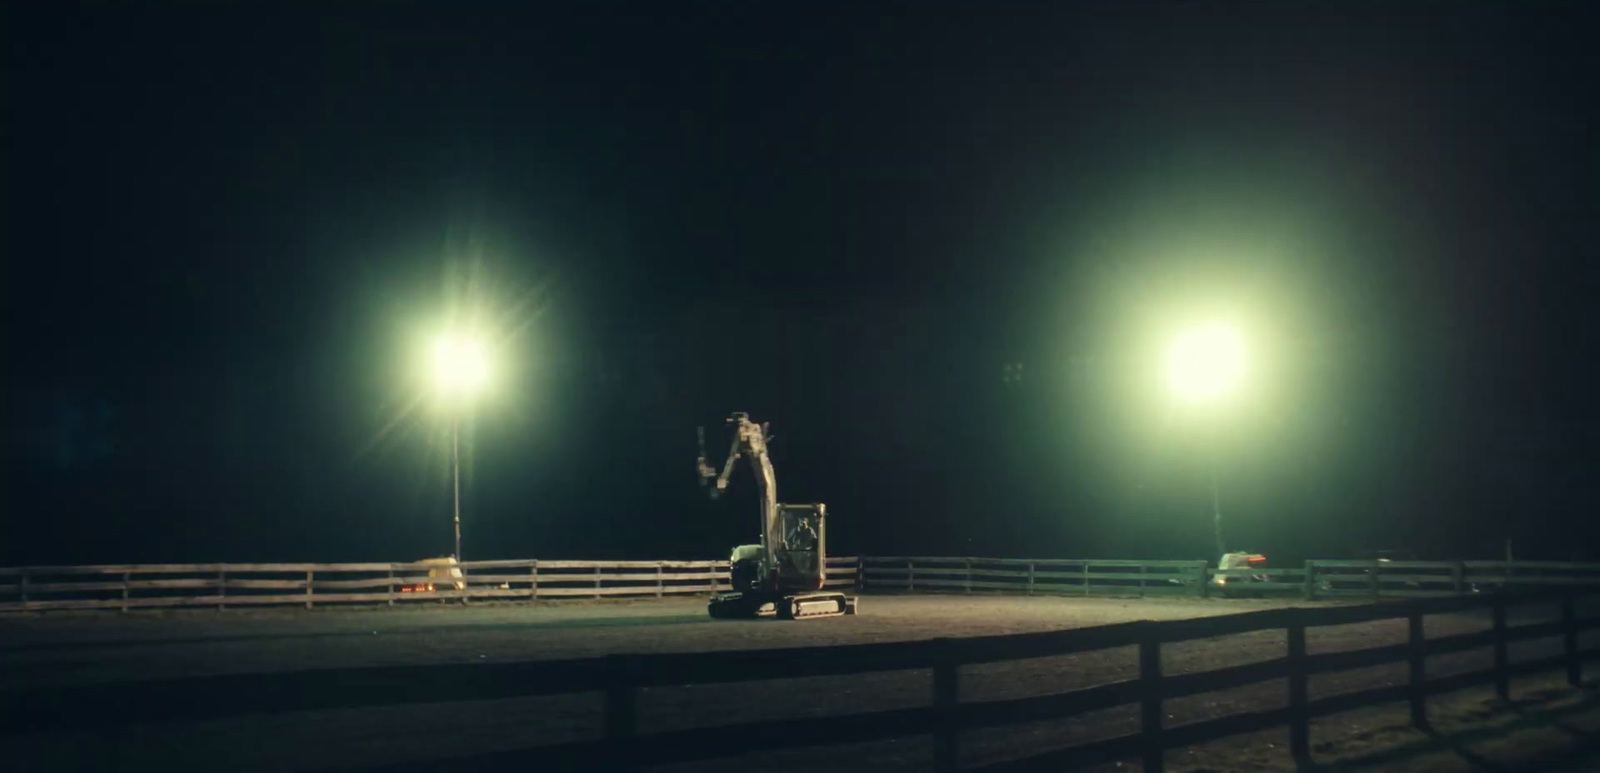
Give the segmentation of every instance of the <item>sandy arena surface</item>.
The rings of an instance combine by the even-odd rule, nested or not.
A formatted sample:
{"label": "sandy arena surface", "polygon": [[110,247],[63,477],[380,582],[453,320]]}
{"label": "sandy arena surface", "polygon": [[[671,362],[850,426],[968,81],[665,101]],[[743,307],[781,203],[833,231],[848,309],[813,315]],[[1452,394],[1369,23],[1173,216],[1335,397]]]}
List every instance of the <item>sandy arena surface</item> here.
{"label": "sandy arena surface", "polygon": [[[875,595],[864,597],[859,616],[802,622],[708,620],[701,599],[348,609],[91,613],[0,616],[0,691],[181,677],[365,666],[562,659],[616,653],[682,652],[899,641],[1050,630],[1143,619],[1177,619],[1305,603],[1237,600]],[[601,694],[585,694],[253,715],[196,722],[143,722],[111,730],[69,730],[3,736],[8,756],[22,770],[154,770],[307,771],[420,763],[600,736]],[[1600,760],[1570,754],[1600,732],[1595,696],[1563,689],[1559,674],[1515,681],[1516,708],[1495,706],[1487,691],[1466,691],[1429,702],[1436,733],[1430,737],[1407,727],[1405,706],[1384,706],[1329,717],[1313,724],[1312,738],[1318,762],[1363,770],[1596,770]],[[929,705],[932,681],[927,671],[902,672],[645,690],[640,701],[640,733],[789,717],[802,729],[805,717]],[[969,667],[960,676],[964,702],[1061,692],[1131,678],[1137,674],[1136,652],[1131,648]],[[887,742],[793,750],[660,768],[675,771],[931,770],[933,742],[925,736]],[[962,761],[975,766],[1136,731],[1136,705],[1064,720],[966,733]],[[1199,771],[1291,770],[1286,729],[1167,752],[1169,769]],[[1280,657],[1286,645],[1281,630],[1164,646],[1163,671],[1179,674]],[[1167,726],[1285,705],[1287,686],[1280,680],[1166,702]],[[1307,644],[1312,653],[1401,643],[1406,635],[1404,620],[1312,629]],[[1311,698],[1404,680],[1404,663],[1312,678]],[[1437,615],[1425,621],[1429,637],[1486,629],[1487,615]],[[1429,659],[1430,677],[1490,666],[1488,650]],[[1559,652],[1559,639],[1513,645],[1512,661]],[[1544,619],[1552,610],[1532,608],[1512,615],[1511,623]],[[531,748],[519,769],[549,768]]]}

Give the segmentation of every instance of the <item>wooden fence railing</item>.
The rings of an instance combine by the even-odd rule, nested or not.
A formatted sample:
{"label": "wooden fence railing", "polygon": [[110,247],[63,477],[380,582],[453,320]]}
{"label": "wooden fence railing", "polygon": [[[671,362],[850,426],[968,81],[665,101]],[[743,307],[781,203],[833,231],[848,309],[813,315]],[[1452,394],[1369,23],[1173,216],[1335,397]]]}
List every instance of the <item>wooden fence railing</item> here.
{"label": "wooden fence railing", "polygon": [[1166,561],[1072,559],[1021,559],[958,557],[861,557],[862,587],[871,590],[950,591],[1000,590],[1024,593],[1086,595],[1101,593],[1130,593],[1140,595],[1199,593],[1207,568],[1204,560]]}
{"label": "wooden fence railing", "polygon": [[[604,693],[603,738],[450,759],[457,764],[627,769],[807,746],[829,746],[925,735],[934,736],[937,760],[944,769],[958,768],[964,731],[1059,719],[1129,704],[1140,705],[1140,732],[982,768],[991,771],[1072,769],[1114,760],[1140,758],[1146,771],[1162,771],[1164,751],[1287,724],[1295,758],[1309,761],[1311,718],[1382,703],[1408,701],[1414,721],[1426,722],[1426,696],[1489,683],[1506,699],[1513,675],[1564,669],[1569,684],[1581,685],[1582,662],[1600,657],[1600,648],[1579,649],[1579,632],[1600,626],[1600,617],[1579,608],[1600,595],[1598,587],[1573,587],[1502,594],[1319,608],[1285,608],[1184,620],[1136,622],[1050,632],[892,643],[718,652],[624,655],[558,661],[362,668],[161,680],[0,692],[0,735],[156,721],[211,719],[226,715],[592,692]],[[658,733],[639,733],[638,697],[643,688],[760,681],[907,670],[932,672],[933,705],[802,719],[777,719]],[[973,665],[1120,648],[1138,647],[1139,677],[1069,692],[1003,700],[961,701],[961,669]],[[1287,650],[1277,658],[1203,672],[1168,675],[1162,672],[1162,646],[1167,644],[1263,630],[1287,631]],[[1168,727],[1163,722],[1163,701],[1286,678],[1289,706]],[[1305,639],[1309,628],[1399,618],[1408,619],[1408,642],[1359,650],[1308,654]],[[1409,678],[1403,683],[1310,700],[1307,680],[1314,675],[1406,661]],[[1493,627],[1479,632],[1424,638],[1424,615],[1490,608]],[[1493,668],[1429,679],[1424,671],[1427,656],[1486,649],[1493,649]],[[1509,643],[1554,637],[1562,640],[1561,654],[1511,663]],[[1514,626],[1507,625],[1508,608],[1559,601],[1558,619]],[[437,770],[439,760],[401,768]]]}
{"label": "wooden fence railing", "polygon": [[[667,596],[677,594],[704,594],[728,589],[728,561],[598,561],[526,559],[464,562],[461,578],[429,576],[429,570],[440,566],[421,563],[304,563],[121,565],[0,568],[0,612],[78,609],[114,609],[288,605],[313,606],[339,603],[388,604],[445,599],[539,599]],[[838,557],[828,559],[828,587],[854,587],[858,558]],[[429,585],[434,589],[411,592],[406,588]]]}
{"label": "wooden fence railing", "polygon": [[1587,585],[1600,583],[1600,563],[1541,561],[1376,561],[1322,560],[1306,561],[1298,576],[1307,597],[1431,597],[1533,586]]}
{"label": "wooden fence railing", "polygon": [[[343,603],[387,604],[446,599],[535,599],[661,596],[727,591],[728,561],[599,561],[528,559],[466,562],[460,581],[430,576],[427,563],[285,563],[0,567],[0,612],[75,609],[114,609],[338,604]],[[1299,595],[1308,599],[1352,597],[1398,598],[1458,595],[1517,587],[1600,583],[1600,563],[1525,561],[1386,562],[1317,559],[1292,568],[1215,570],[1202,561],[1166,561],[952,557],[835,557],[828,559],[828,586],[882,590],[962,592],[1005,591],[1029,594],[1102,595]],[[407,592],[408,588],[432,583],[433,591]]]}
{"label": "wooden fence railing", "polygon": [[1305,598],[1422,598],[1465,594],[1516,587],[1600,584],[1600,563],[1529,561],[1433,561],[1309,560],[1299,567],[1221,570],[1207,568],[1206,561],[1155,561],[1076,559],[1017,559],[965,557],[861,557],[862,588],[875,590],[967,592],[1000,591],[1028,594],[1099,595],[1206,595],[1301,596]]}

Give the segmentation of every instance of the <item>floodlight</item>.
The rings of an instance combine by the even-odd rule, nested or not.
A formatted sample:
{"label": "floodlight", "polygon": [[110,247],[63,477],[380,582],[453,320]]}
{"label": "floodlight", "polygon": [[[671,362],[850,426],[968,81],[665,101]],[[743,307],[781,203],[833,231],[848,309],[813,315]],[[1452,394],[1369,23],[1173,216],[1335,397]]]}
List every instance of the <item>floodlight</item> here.
{"label": "floodlight", "polygon": [[439,390],[449,396],[460,397],[470,396],[481,390],[488,380],[489,373],[487,353],[481,342],[471,337],[458,335],[446,335],[437,339],[434,346],[432,364],[434,382]]}
{"label": "floodlight", "polygon": [[1246,368],[1246,352],[1243,338],[1234,327],[1220,323],[1194,328],[1183,332],[1174,339],[1168,351],[1167,360],[1168,385],[1174,396],[1185,403],[1212,403],[1226,397],[1238,388]]}

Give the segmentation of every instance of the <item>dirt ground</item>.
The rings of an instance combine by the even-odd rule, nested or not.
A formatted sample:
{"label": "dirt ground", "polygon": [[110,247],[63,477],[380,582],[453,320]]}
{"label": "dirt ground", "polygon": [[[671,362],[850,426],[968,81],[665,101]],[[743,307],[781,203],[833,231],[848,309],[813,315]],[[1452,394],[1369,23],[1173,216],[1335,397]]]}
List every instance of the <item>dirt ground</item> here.
{"label": "dirt ground", "polygon": [[[874,595],[863,598],[859,616],[802,622],[708,620],[701,599],[348,609],[91,613],[0,616],[0,691],[191,676],[381,665],[497,662],[628,653],[704,651],[894,641],[1049,630],[1142,619],[1173,619],[1232,613],[1305,602],[1234,600]],[[598,737],[602,713],[599,693],[258,715],[193,722],[146,722],[107,731],[70,731],[0,736],[18,770],[148,770],[308,771],[408,764]],[[1559,674],[1515,681],[1513,707],[1498,706],[1485,691],[1467,691],[1430,702],[1433,734],[1409,729],[1404,706],[1375,707],[1322,719],[1312,729],[1315,758],[1324,765],[1359,770],[1600,770],[1600,758],[1579,755],[1600,732],[1596,695],[1563,689]],[[805,717],[927,705],[932,698],[929,672],[912,671],[646,690],[640,700],[640,733],[789,717],[801,728]],[[1059,692],[1135,677],[1138,668],[1133,647],[1098,652],[969,667],[961,673],[962,700],[989,700]],[[675,771],[930,770],[933,741],[914,736],[889,742],[783,751],[662,768]],[[980,765],[1136,731],[1138,707],[1130,706],[1065,720],[966,733],[962,740],[964,764]],[[1168,752],[1169,769],[1196,771],[1292,770],[1284,729]],[[1283,632],[1263,632],[1163,647],[1163,671],[1176,675],[1282,656]],[[1167,726],[1285,705],[1287,685],[1280,680],[1167,702]],[[1311,630],[1307,647],[1314,653],[1404,642],[1405,622],[1396,620]],[[1404,663],[1313,678],[1311,698],[1402,681]],[[1486,615],[1437,615],[1425,621],[1429,637],[1484,630]],[[1489,666],[1488,651],[1429,658],[1429,675],[1444,675]],[[1514,645],[1512,661],[1559,652],[1559,639]],[[1545,619],[1552,610],[1528,609],[1510,621]],[[519,767],[540,767],[536,750]]]}

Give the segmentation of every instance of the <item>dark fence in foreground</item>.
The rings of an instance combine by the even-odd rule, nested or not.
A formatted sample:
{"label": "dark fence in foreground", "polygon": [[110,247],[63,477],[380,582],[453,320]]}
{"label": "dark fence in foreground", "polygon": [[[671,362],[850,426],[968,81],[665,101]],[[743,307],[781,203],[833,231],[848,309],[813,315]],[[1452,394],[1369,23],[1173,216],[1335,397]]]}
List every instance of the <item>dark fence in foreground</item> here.
{"label": "dark fence in foreground", "polygon": [[[1141,758],[1145,771],[1161,771],[1166,750],[1288,724],[1294,756],[1309,760],[1311,718],[1387,702],[1408,701],[1414,722],[1426,722],[1426,696],[1492,682],[1501,697],[1508,697],[1513,675],[1564,669],[1569,684],[1580,685],[1582,661],[1600,656],[1600,648],[1579,649],[1579,631],[1600,626],[1600,616],[1579,616],[1579,603],[1600,596],[1600,587],[1571,588],[1322,608],[1287,608],[1184,620],[1135,622],[1052,632],[893,643],[719,652],[627,655],[557,661],[342,669],[150,681],[0,693],[0,735],[133,722],[216,718],[224,715],[593,692],[604,693],[603,738],[451,759],[451,764],[627,769],[807,746],[827,746],[931,734],[944,769],[958,768],[963,731],[1064,718],[1128,704],[1141,706],[1141,732],[983,768],[987,770],[1071,769],[1118,759]],[[776,680],[918,669],[931,671],[934,698],[930,706],[830,716],[781,719],[658,733],[639,733],[637,700],[641,688]],[[1138,647],[1140,671],[1137,679],[1038,697],[965,702],[960,699],[963,666],[1127,647]],[[1163,675],[1161,649],[1164,644],[1265,630],[1287,630],[1287,652],[1270,660],[1198,673]],[[1171,727],[1163,723],[1163,701],[1286,677],[1289,706]],[[1409,620],[1409,640],[1403,644],[1321,654],[1306,653],[1307,628],[1400,618]],[[1399,662],[1410,664],[1407,683],[1309,700],[1309,676]],[[1491,609],[1492,628],[1480,632],[1425,639],[1423,615]],[[1426,656],[1492,648],[1493,668],[1429,680],[1425,672]],[[1512,664],[1507,654],[1510,642],[1561,637],[1563,654]],[[1507,610],[1518,605],[1560,602],[1559,619],[1518,626],[1507,626]],[[404,767],[436,769],[440,761]]]}

